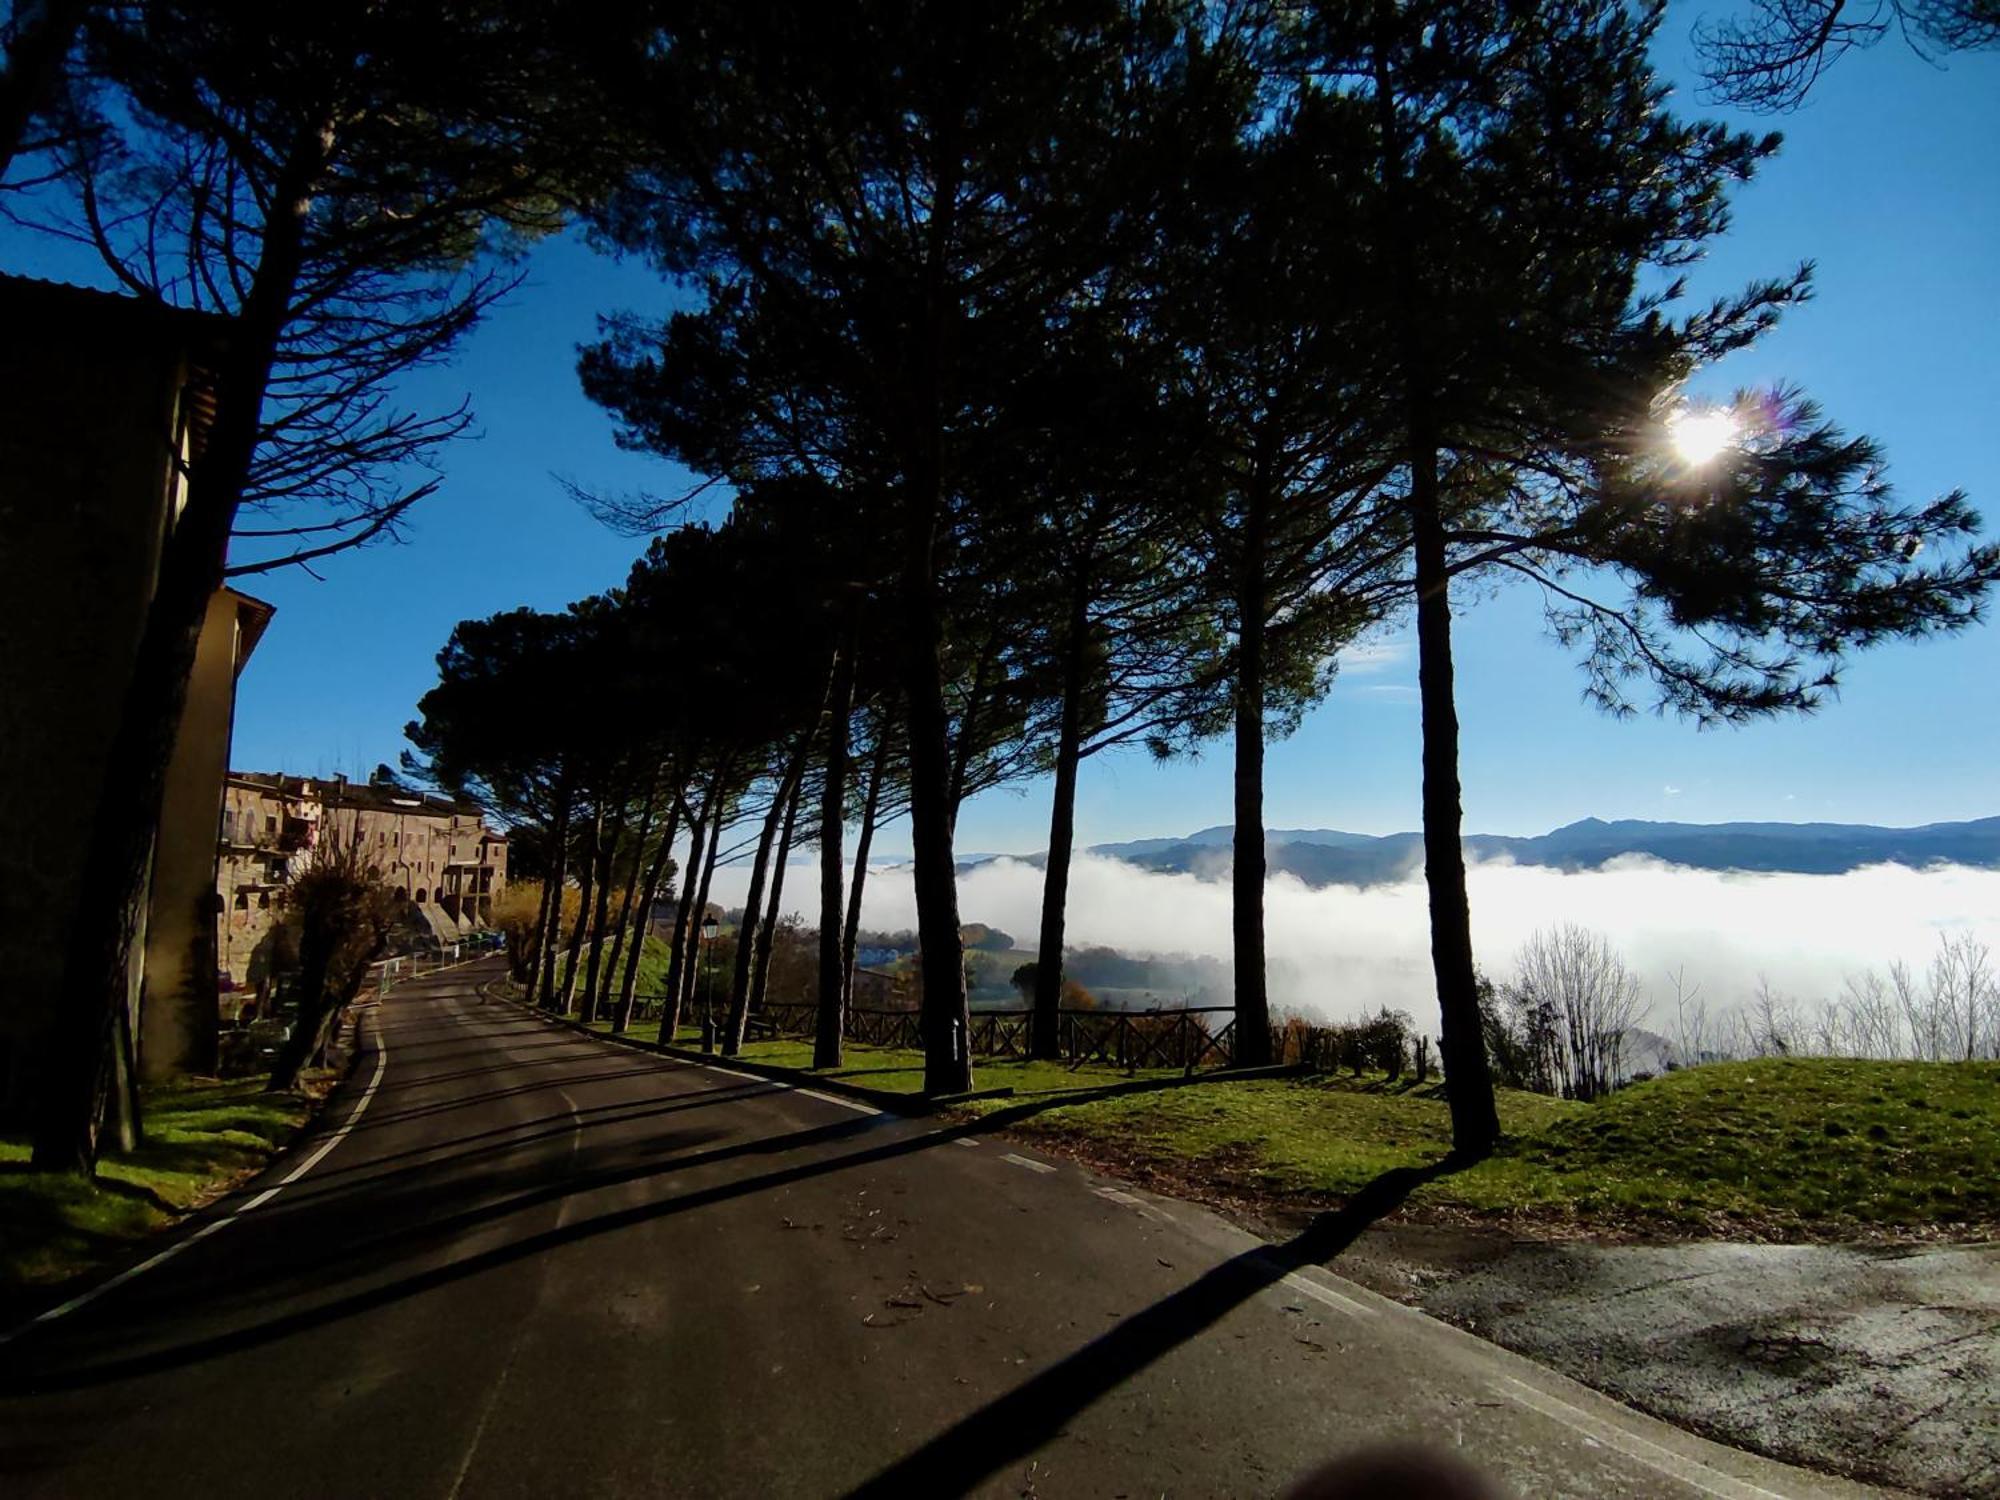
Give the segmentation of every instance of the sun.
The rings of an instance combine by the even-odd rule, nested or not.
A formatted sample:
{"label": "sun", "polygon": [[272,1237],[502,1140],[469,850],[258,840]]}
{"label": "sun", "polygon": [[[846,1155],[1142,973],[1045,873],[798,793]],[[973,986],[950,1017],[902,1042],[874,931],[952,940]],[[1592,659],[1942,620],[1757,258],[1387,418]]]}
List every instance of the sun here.
{"label": "sun", "polygon": [[1725,408],[1684,408],[1668,419],[1668,434],[1677,455],[1691,467],[1704,467],[1740,441],[1741,426],[1734,414]]}

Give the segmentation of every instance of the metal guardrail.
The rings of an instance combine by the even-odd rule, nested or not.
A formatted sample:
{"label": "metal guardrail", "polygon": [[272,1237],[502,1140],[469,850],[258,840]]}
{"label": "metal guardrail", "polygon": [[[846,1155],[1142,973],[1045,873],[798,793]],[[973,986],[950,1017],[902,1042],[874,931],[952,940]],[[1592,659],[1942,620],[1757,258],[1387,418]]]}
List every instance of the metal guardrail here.
{"label": "metal guardrail", "polygon": [[436,972],[480,955],[467,952],[465,943],[454,943],[443,947],[438,954],[399,955],[383,959],[370,966],[369,974],[378,999],[385,995],[391,984]]}

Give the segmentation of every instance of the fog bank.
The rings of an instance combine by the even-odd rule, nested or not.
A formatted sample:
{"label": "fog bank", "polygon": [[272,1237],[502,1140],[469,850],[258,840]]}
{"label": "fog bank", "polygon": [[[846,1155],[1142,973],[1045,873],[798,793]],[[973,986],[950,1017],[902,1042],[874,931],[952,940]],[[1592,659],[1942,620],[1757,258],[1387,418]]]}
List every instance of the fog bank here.
{"label": "fog bank", "polygon": [[[1468,868],[1475,947],[1482,969],[1497,980],[1508,977],[1516,950],[1538,928],[1569,921],[1607,933],[1657,1002],[1671,1005],[1670,971],[1682,967],[1713,1008],[1741,1002],[1763,974],[1782,992],[1806,998],[1834,994],[1847,973],[1904,958],[1920,969],[1936,950],[1940,934],[1970,930],[2000,952],[2000,871],[1946,865],[1925,870],[1885,864],[1837,875],[1714,873],[1630,855],[1596,871],[1572,872],[1500,862],[1475,863]],[[1437,1023],[1429,969],[1426,891],[1420,875],[1394,886],[1307,888],[1291,877],[1273,877],[1266,891],[1272,1001],[1322,1017],[1342,1018],[1387,1005],[1408,1010],[1427,1028]],[[1071,947],[1105,945],[1133,954],[1230,955],[1230,892],[1226,884],[1080,854],[1073,865],[1068,930]],[[1042,872],[1030,866],[1004,859],[975,869],[958,882],[962,918],[1000,927],[1031,947],[1038,927]],[[885,930],[915,928],[916,917],[908,869],[872,870],[864,898],[864,926]],[[787,874],[784,907],[814,922],[815,874],[795,865]],[[713,898],[725,905],[741,904],[749,873],[740,867],[716,872]]]}

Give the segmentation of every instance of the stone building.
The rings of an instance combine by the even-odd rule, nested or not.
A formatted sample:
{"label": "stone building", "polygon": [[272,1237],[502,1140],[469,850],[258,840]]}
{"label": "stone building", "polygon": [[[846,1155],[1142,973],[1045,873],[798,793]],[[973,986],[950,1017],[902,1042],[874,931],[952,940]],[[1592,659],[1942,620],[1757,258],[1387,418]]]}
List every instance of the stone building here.
{"label": "stone building", "polygon": [[[0,975],[0,1118],[21,1118],[33,1107],[39,1055],[59,1016],[65,956],[108,755],[166,546],[186,503],[189,461],[203,442],[211,414],[208,377],[229,334],[226,321],[78,288],[0,275],[0,577]],[[214,837],[239,675],[272,614],[271,606],[225,587],[210,602],[154,838],[150,894],[131,954],[125,1020],[140,1071],[152,1079],[213,1065],[217,988],[212,925],[216,860]]]}
{"label": "stone building", "polygon": [[393,785],[264,773],[231,773],[224,790],[216,887],[219,897],[217,956],[233,987],[257,989],[278,957],[275,932],[282,911],[281,892],[324,839],[358,844],[367,862],[386,883],[412,903],[414,916],[443,943],[490,925],[494,904],[504,892],[507,869],[506,836],[487,829],[478,806]]}

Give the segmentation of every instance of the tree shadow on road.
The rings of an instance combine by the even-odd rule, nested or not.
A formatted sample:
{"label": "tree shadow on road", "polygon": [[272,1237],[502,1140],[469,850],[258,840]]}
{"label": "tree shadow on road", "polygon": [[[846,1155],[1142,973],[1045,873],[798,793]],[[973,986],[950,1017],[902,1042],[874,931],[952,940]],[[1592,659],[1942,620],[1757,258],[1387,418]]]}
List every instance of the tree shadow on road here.
{"label": "tree shadow on road", "polygon": [[1374,1178],[1342,1208],[1322,1213],[1293,1239],[1238,1254],[958,1422],[849,1493],[852,1498],[959,1494],[1058,1435],[1083,1409],[1212,1326],[1248,1300],[1306,1266],[1326,1264],[1341,1254],[1372,1224],[1396,1210],[1417,1187],[1469,1164],[1449,1157],[1425,1167],[1396,1167]]}
{"label": "tree shadow on road", "polygon": [[[649,1139],[604,1148],[611,1160],[596,1168],[574,1160],[558,1175],[545,1163],[524,1162],[511,1178],[472,1178],[462,1190],[485,1200],[451,1213],[445,1184],[420,1182],[365,1208],[359,1192],[333,1207],[345,1229],[369,1218],[389,1226],[380,1233],[316,1233],[281,1265],[259,1267],[270,1278],[272,1306],[245,1324],[143,1348],[143,1324],[117,1323],[65,1351],[59,1341],[52,1360],[36,1361],[26,1343],[0,1375],[0,1392],[19,1394],[89,1388],[200,1363],[363,1314],[597,1236],[837,1173],[899,1159],[962,1138],[997,1133],[1047,1110],[1097,1097],[1100,1091],[1080,1090],[1028,1101],[946,1126],[888,1116],[844,1120],[699,1150],[654,1154],[663,1143]],[[1239,1255],[941,1435],[863,1488],[869,1494],[953,1492],[1048,1439],[1067,1417],[1298,1267],[1331,1259],[1422,1183],[1457,1168],[1449,1158],[1426,1168],[1398,1168],[1373,1181],[1344,1208],[1322,1215],[1291,1241]],[[474,1231],[532,1208],[617,1186],[760,1157],[787,1156],[803,1151],[826,1151],[807,1160],[521,1235],[505,1243],[304,1306],[287,1306],[303,1280],[332,1281],[331,1269],[348,1263],[359,1276],[443,1250]],[[228,1292],[240,1312],[247,1292],[244,1263],[231,1256],[216,1290]],[[856,1151],[840,1148],[886,1127],[903,1131],[894,1138]],[[202,1301],[184,1288],[170,1315],[185,1314]],[[322,1218],[302,1203],[298,1218],[308,1228]],[[291,1218],[280,1199],[271,1219]]]}

